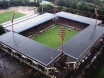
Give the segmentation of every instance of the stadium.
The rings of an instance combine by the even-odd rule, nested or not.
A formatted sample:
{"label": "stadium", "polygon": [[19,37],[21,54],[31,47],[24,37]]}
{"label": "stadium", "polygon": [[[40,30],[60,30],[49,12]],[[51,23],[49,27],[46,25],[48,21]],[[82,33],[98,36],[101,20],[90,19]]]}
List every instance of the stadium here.
{"label": "stadium", "polygon": [[[97,20],[97,25],[95,25],[96,19],[94,19],[78,15],[65,12],[59,12],[55,14],[47,13],[45,13],[41,15],[36,16],[36,15],[27,16],[14,20],[13,24],[14,28],[14,32],[12,32],[12,25],[10,21],[2,24],[5,29],[6,33],[1,36],[0,37],[0,48],[12,56],[20,60],[33,68],[46,75],[49,77],[63,78],[70,72],[74,70],[79,71],[84,64],[86,64],[86,61],[93,59],[94,61],[95,54],[96,56],[99,52],[99,51],[104,44],[104,27],[101,26],[102,22],[101,20]],[[60,63],[61,55],[61,40],[59,37],[59,32],[60,26],[64,26],[66,29],[66,36],[63,47],[64,47],[64,49],[62,57],[62,61]]]}

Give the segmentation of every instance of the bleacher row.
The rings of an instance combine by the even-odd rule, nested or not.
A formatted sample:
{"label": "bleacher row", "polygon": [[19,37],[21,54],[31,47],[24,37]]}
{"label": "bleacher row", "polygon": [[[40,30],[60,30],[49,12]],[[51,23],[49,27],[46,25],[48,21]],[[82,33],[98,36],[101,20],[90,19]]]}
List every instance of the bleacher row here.
{"label": "bleacher row", "polygon": [[50,25],[47,27],[38,32],[37,30],[37,33],[34,33],[27,37],[31,38],[35,37],[41,34],[46,32],[48,30],[55,26],[54,22],[52,25]]}
{"label": "bleacher row", "polygon": [[53,26],[54,22],[53,20],[50,20],[37,26],[35,26],[32,28],[22,32],[19,34],[26,36],[27,37],[31,37],[36,36],[42,33],[43,33],[51,27]]}
{"label": "bleacher row", "polygon": [[[29,37],[31,38],[36,36],[47,31],[48,29],[52,28],[55,24],[54,20],[52,20],[54,19],[50,20],[41,24],[37,25],[39,26],[34,26],[34,27],[20,33],[20,34],[24,36]],[[56,24],[68,27],[70,29],[82,30],[88,26],[88,24],[81,23],[76,21],[71,20],[59,17],[56,21]]]}
{"label": "bleacher row", "polygon": [[86,24],[75,21],[72,20],[59,17],[57,22],[59,22],[57,23],[68,27],[69,28],[80,30],[86,29],[85,28],[89,25],[87,24]]}

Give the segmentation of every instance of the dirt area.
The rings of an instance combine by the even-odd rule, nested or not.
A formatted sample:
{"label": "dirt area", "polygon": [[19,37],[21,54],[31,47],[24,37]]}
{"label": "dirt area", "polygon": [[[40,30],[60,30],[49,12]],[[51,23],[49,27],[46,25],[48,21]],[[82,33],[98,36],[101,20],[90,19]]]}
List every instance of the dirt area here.
{"label": "dirt area", "polygon": [[28,15],[35,14],[33,13],[37,14],[38,12],[37,13],[37,8],[35,7],[23,6],[18,6],[16,7],[11,7],[7,9],[0,9],[0,14],[10,11],[14,11],[22,13]]}

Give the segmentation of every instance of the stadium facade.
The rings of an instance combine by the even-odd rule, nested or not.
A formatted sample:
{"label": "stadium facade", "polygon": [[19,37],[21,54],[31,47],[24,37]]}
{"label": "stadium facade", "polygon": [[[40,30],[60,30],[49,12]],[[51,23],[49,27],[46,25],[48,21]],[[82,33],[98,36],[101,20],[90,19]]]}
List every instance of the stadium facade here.
{"label": "stadium facade", "polygon": [[[39,71],[44,74],[50,77],[62,78],[63,77],[68,73],[73,70],[79,70],[79,69],[83,64],[87,60],[88,60],[90,56],[95,57],[92,55],[99,53],[100,48],[104,45],[104,27],[101,26],[102,22],[101,20],[98,20],[97,25],[95,25],[96,20],[94,19],[78,15],[64,12],[58,12],[60,13],[56,13],[55,15],[50,13],[46,13],[38,16],[31,15],[18,20],[14,21],[14,32],[12,32],[12,27],[10,22],[9,22],[2,24],[5,29],[8,32],[0,36],[0,48],[11,55],[12,56],[22,61],[28,65]],[[65,26],[73,29],[80,30],[80,32],[70,40],[65,43],[64,44],[64,51],[62,65],[60,62],[61,50],[61,46],[55,50],[49,47],[38,42],[34,41],[29,38],[31,35],[34,36],[38,35],[40,33],[46,31],[47,28],[50,28],[54,26],[56,24],[57,24]],[[96,51],[96,52],[94,51],[95,49]],[[35,35],[34,34],[35,32]]]}

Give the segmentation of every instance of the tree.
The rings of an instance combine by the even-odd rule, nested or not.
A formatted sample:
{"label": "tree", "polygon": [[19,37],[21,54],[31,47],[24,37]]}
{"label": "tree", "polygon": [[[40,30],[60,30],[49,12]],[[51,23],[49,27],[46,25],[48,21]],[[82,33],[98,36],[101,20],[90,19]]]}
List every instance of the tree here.
{"label": "tree", "polygon": [[46,0],[53,3],[54,3],[55,0]]}
{"label": "tree", "polygon": [[71,8],[76,9],[78,1],[76,0],[72,0],[70,4]]}
{"label": "tree", "polygon": [[1,2],[2,8],[8,8],[10,6],[10,2],[5,0],[4,0]]}
{"label": "tree", "polygon": [[2,25],[0,25],[0,35],[4,34],[5,32],[4,27],[3,29]]}
{"label": "tree", "polygon": [[77,4],[77,9],[82,11],[86,11],[88,7],[87,6],[85,2],[81,1],[80,0]]}
{"label": "tree", "polygon": [[24,0],[22,0],[19,2],[21,6],[25,6],[26,5]]}
{"label": "tree", "polygon": [[36,72],[35,74],[34,72],[33,78],[42,78],[42,74],[38,72]]}
{"label": "tree", "polygon": [[49,4],[41,4],[38,9],[39,12],[42,12],[42,6],[43,8],[43,12],[51,12],[52,14],[53,10],[53,7],[54,9],[53,5]]}
{"label": "tree", "polygon": [[57,0],[56,4],[59,6],[65,6],[65,0]]}

